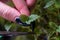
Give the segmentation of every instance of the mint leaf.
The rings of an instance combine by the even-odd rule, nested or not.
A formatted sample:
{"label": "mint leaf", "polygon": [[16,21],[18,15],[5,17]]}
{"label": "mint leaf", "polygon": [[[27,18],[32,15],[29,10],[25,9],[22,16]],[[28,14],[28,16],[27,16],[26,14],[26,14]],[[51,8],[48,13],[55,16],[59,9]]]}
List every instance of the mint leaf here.
{"label": "mint leaf", "polygon": [[25,15],[21,15],[20,18],[22,22],[26,22],[29,18],[29,17]]}
{"label": "mint leaf", "polygon": [[60,26],[58,26],[58,29],[56,31],[60,33]]}
{"label": "mint leaf", "polygon": [[0,24],[4,25],[5,21],[1,16],[0,19]]}
{"label": "mint leaf", "polygon": [[54,3],[54,1],[50,0],[52,1],[47,2],[44,8],[47,8],[53,5]]}
{"label": "mint leaf", "polygon": [[60,8],[60,0],[55,0],[55,6],[56,8]]}
{"label": "mint leaf", "polygon": [[57,29],[58,25],[54,22],[49,22],[49,27],[53,29]]}
{"label": "mint leaf", "polygon": [[4,26],[6,31],[9,31],[11,27],[11,24],[7,24]]}
{"label": "mint leaf", "polygon": [[39,18],[40,16],[33,14],[29,16],[29,20],[25,22],[28,24],[29,24]]}

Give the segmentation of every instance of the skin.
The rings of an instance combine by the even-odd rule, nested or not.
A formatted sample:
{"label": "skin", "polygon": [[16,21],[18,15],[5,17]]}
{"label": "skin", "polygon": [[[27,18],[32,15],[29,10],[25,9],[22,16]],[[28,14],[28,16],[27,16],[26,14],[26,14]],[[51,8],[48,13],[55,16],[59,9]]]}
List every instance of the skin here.
{"label": "skin", "polygon": [[11,7],[6,4],[4,4],[8,1],[11,1],[9,0],[0,0],[0,16],[7,20],[12,21],[14,22],[16,17],[20,17],[20,15],[23,15],[21,14],[28,16],[30,15],[30,11],[29,11],[28,7],[32,7],[34,5],[35,1],[36,0],[11,0],[14,4],[17,9],[16,11],[16,9]]}

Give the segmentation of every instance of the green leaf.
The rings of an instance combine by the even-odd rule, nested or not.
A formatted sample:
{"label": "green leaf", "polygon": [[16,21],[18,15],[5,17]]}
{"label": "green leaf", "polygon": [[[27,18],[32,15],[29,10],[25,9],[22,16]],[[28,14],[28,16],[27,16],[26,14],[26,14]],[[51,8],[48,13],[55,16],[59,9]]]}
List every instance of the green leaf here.
{"label": "green leaf", "polygon": [[60,0],[55,0],[55,6],[56,8],[60,8]]}
{"label": "green leaf", "polygon": [[0,24],[4,24],[5,22],[5,21],[1,16],[0,18]]}
{"label": "green leaf", "polygon": [[39,18],[40,16],[33,14],[29,16],[29,20],[25,22],[28,24],[29,24]]}
{"label": "green leaf", "polygon": [[35,31],[33,31],[37,34],[41,34],[42,33],[41,29],[35,28]]}
{"label": "green leaf", "polygon": [[22,22],[25,22],[29,19],[28,16],[24,15],[21,15],[20,18]]}
{"label": "green leaf", "polygon": [[57,16],[57,17],[60,21],[60,12]]}
{"label": "green leaf", "polygon": [[60,33],[60,26],[58,26],[58,29],[56,31]]}
{"label": "green leaf", "polygon": [[12,23],[11,26],[10,31],[16,31],[18,26],[20,26],[15,23]]}
{"label": "green leaf", "polygon": [[0,35],[0,39],[1,38],[4,36]]}
{"label": "green leaf", "polygon": [[53,22],[49,22],[49,27],[54,28],[52,29],[57,29],[58,25],[57,24]]}
{"label": "green leaf", "polygon": [[54,1],[50,0],[52,1],[47,2],[45,6],[43,7],[46,8],[47,8],[53,5],[54,3]]}
{"label": "green leaf", "polygon": [[6,31],[9,31],[11,27],[11,24],[7,24],[4,26]]}

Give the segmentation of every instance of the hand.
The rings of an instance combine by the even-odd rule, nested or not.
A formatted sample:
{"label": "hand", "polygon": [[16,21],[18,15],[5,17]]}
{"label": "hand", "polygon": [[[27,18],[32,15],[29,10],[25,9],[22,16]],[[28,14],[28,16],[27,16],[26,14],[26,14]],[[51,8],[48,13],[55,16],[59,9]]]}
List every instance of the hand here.
{"label": "hand", "polygon": [[18,17],[23,14],[24,15],[29,16],[30,15],[30,11],[29,11],[28,7],[31,7],[33,4],[34,6],[35,0],[12,0],[14,4],[17,9],[16,11],[16,9],[9,6],[2,2],[6,2],[11,0],[0,0],[0,16],[10,21],[15,21],[15,18]]}

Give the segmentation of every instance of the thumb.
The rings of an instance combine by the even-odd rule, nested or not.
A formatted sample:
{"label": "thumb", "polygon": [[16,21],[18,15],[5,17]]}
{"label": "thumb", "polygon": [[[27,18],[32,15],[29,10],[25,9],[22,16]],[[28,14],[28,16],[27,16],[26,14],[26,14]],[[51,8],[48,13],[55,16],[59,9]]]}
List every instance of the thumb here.
{"label": "thumb", "polygon": [[36,0],[26,0],[27,5],[31,7],[32,6],[35,4]]}
{"label": "thumb", "polygon": [[0,16],[10,21],[13,21],[14,22],[16,17],[19,17],[20,15],[20,13],[15,9],[1,2],[0,3]]}

